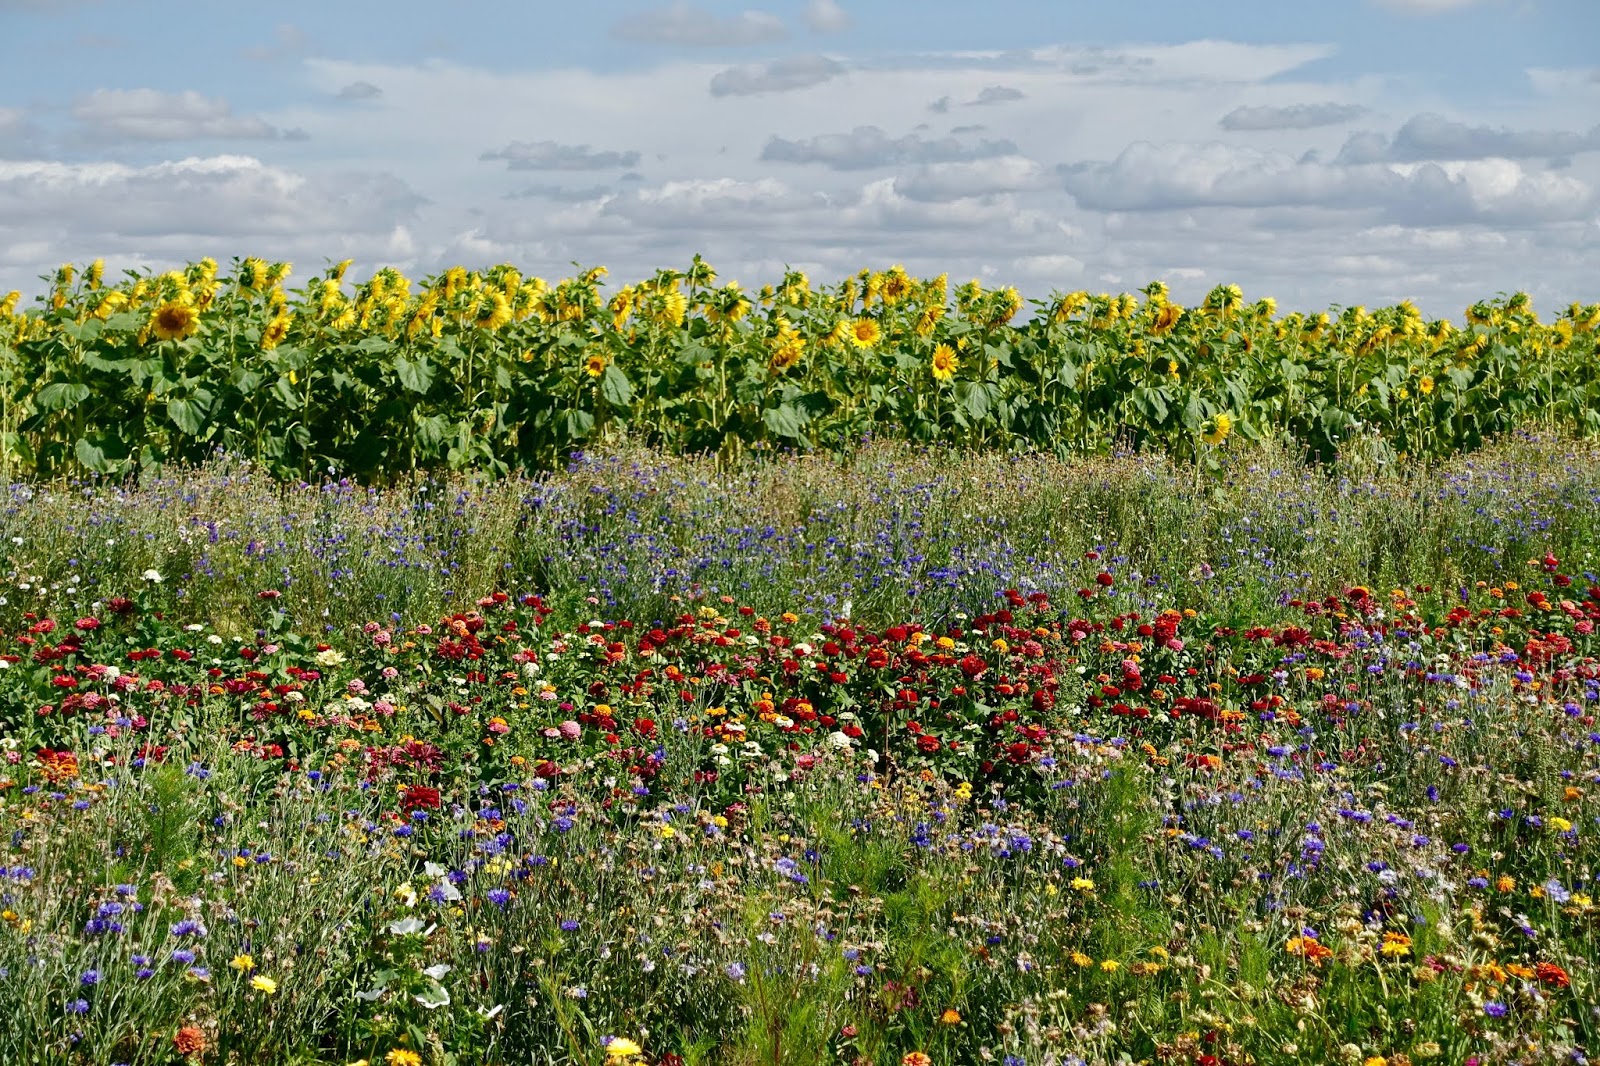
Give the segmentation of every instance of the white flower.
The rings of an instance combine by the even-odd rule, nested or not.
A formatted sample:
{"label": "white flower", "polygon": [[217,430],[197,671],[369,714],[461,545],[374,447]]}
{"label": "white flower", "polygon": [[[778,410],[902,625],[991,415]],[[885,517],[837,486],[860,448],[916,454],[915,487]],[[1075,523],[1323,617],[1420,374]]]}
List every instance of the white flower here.
{"label": "white flower", "polygon": [[422,971],[425,975],[437,981],[447,974],[453,968],[448,964],[440,963],[426,968]]}
{"label": "white flower", "polygon": [[418,918],[407,918],[391,922],[388,927],[388,931],[391,935],[400,936],[421,932],[425,927],[425,922]]}
{"label": "white flower", "polygon": [[141,574],[144,581],[152,583],[160,583],[162,580],[161,574],[155,569],[148,569]]}
{"label": "white flower", "polygon": [[852,740],[848,735],[841,731],[834,731],[828,737],[828,743],[833,747],[837,749],[844,749],[852,746]]}

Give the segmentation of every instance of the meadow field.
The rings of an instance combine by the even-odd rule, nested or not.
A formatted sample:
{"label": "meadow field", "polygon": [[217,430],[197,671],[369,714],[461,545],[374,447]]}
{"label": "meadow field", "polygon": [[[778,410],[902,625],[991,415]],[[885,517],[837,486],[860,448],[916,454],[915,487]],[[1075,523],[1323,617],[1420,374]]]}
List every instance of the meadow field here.
{"label": "meadow field", "polygon": [[1600,1041],[1600,660],[1600,443],[1594,439],[1596,309],[1576,305],[1546,324],[1516,295],[1484,301],[1457,326],[1399,308],[1285,315],[1223,287],[1194,309],[1166,297],[1058,296],[1024,321],[1016,294],[871,272],[820,291],[797,276],[747,296],[695,266],[602,296],[595,271],[551,286],[496,271],[342,284],[342,265],[289,294],[286,267],[251,260],[108,284],[97,267],[63,271],[39,307],[0,315],[8,486],[0,537],[0,1061],[35,1064],[849,1064],[1581,1064]]}

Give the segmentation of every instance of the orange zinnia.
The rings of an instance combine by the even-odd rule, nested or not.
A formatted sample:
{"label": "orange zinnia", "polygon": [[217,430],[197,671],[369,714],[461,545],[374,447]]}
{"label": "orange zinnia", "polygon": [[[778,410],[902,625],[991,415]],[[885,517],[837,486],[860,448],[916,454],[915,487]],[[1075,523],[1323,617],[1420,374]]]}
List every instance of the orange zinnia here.
{"label": "orange zinnia", "polygon": [[173,1038],[174,1047],[181,1054],[187,1055],[200,1053],[206,1050],[207,1045],[204,1033],[200,1028],[193,1026],[184,1026],[177,1031]]}

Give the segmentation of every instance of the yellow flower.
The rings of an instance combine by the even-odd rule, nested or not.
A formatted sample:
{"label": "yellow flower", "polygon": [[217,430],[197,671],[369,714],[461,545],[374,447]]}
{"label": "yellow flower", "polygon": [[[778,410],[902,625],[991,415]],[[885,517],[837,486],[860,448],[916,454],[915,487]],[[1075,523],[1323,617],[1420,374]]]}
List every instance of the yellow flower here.
{"label": "yellow flower", "polygon": [[163,303],[153,314],[150,323],[150,328],[159,339],[166,340],[180,340],[190,335],[197,328],[199,321],[199,313],[188,300],[174,299]]}
{"label": "yellow flower", "polygon": [[1095,887],[1094,882],[1090,879],[1082,877],[1076,877],[1070,883],[1070,887],[1074,890],[1080,892],[1092,892]]}
{"label": "yellow flower", "polygon": [[940,381],[948,381],[953,377],[958,367],[958,361],[954,350],[948,344],[941,344],[934,351],[931,362],[931,371],[934,378]]}
{"label": "yellow flower", "polygon": [[241,953],[233,958],[229,964],[233,968],[241,972],[247,972],[255,968],[255,964],[252,956],[247,953]]}
{"label": "yellow flower", "polygon": [[277,347],[286,337],[292,322],[292,316],[286,313],[282,313],[270,320],[263,331],[260,344],[262,350],[269,351]]}
{"label": "yellow flower", "polygon": [[598,378],[605,370],[607,362],[604,356],[597,352],[588,356],[585,361],[585,371],[590,377]]}
{"label": "yellow flower", "polygon": [[396,1048],[387,1053],[384,1060],[387,1066],[421,1066],[421,1056],[414,1051]]}
{"label": "yellow flower", "polygon": [[1418,383],[1418,391],[1424,396],[1429,395],[1434,391],[1435,385],[1434,379],[1430,376],[1423,376]]}
{"label": "yellow flower", "polygon": [[1116,960],[1106,959],[1099,964],[1100,969],[1107,974],[1113,974],[1120,968],[1120,964]]}
{"label": "yellow flower", "polygon": [[944,1011],[941,1015],[939,1020],[941,1024],[951,1026],[960,1024],[961,1020],[961,1014],[956,1010],[952,1008]]}
{"label": "yellow flower", "polygon": [[256,990],[270,996],[276,992],[278,987],[276,982],[271,978],[261,975],[257,975],[251,978],[251,987]]}
{"label": "yellow flower", "polygon": [[1552,816],[1547,820],[1551,828],[1557,832],[1564,833],[1572,830],[1572,823],[1568,820],[1559,816]]}
{"label": "yellow flower", "polygon": [[639,1044],[629,1039],[622,1037],[613,1037],[607,1044],[605,1049],[608,1059],[625,1059],[640,1055],[643,1051]]}
{"label": "yellow flower", "polygon": [[1182,315],[1183,308],[1176,304],[1167,303],[1162,305],[1150,327],[1152,334],[1161,335],[1171,331],[1175,327]]}
{"label": "yellow flower", "polygon": [[1201,438],[1206,444],[1214,446],[1221,445],[1231,434],[1233,427],[1233,421],[1228,413],[1219,413],[1207,422],[1202,428]]}
{"label": "yellow flower", "polygon": [[474,324],[477,328],[492,332],[501,328],[512,320],[512,312],[510,304],[503,292],[497,291],[487,291],[481,295],[474,311]]}
{"label": "yellow flower", "polygon": [[859,319],[850,324],[849,340],[858,348],[871,348],[880,341],[882,335],[880,325],[873,319]]}

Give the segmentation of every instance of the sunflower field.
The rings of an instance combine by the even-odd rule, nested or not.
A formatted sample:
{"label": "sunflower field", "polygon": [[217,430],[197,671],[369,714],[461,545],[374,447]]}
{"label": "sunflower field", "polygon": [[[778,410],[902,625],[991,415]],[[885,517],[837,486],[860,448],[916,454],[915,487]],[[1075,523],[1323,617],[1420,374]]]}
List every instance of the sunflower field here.
{"label": "sunflower field", "polygon": [[1397,456],[1438,458],[1470,449],[1514,428],[1537,426],[1586,437],[1600,431],[1600,304],[1576,304],[1544,323],[1522,292],[1476,302],[1459,322],[1426,319],[1413,304],[1280,314],[1270,297],[1247,303],[1237,285],[1217,286],[1195,307],[1180,306],[1159,281],[1134,294],[1066,293],[1028,302],[1013,288],[915,278],[897,266],[818,287],[797,270],[753,292],[721,278],[697,256],[686,270],[664,270],[636,283],[607,287],[602,266],[551,283],[504,264],[472,273],[460,266],[417,282],[388,267],[357,284],[342,261],[294,288],[289,264],[242,258],[224,271],[210,258],[160,275],[131,272],[109,281],[102,263],[60,267],[33,308],[14,292],[0,300],[0,466],[9,476],[116,475],[230,453],[290,478],[330,469],[365,480],[435,469],[542,470],[561,465],[572,451],[625,442],[673,454],[736,454],[767,450],[846,452],[867,437],[1066,456],[1130,447],[1195,458],[1234,435],[1285,439],[1324,459],[1357,437],[1378,438]]}

